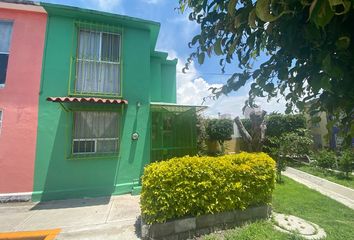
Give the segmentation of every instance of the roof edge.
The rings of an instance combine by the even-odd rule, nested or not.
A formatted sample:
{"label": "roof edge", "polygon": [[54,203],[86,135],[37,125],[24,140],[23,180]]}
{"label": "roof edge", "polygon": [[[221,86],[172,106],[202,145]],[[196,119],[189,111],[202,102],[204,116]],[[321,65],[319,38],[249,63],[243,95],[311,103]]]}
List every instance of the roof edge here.
{"label": "roof edge", "polygon": [[[91,9],[81,8],[79,7],[66,5],[49,3],[45,2],[40,2],[40,5],[44,7],[48,14],[49,15],[54,14],[52,15],[66,16],[75,18],[77,17],[88,18],[93,16],[104,19],[111,20],[112,22],[116,22],[123,26],[135,28],[139,28],[144,29],[150,31],[150,43],[151,53],[155,49],[160,28],[161,24],[158,22],[143,19],[120,14],[112,13]],[[78,11],[82,15],[78,17]]]}
{"label": "roof edge", "polygon": [[0,3],[0,8],[3,9],[13,10],[20,11],[27,11],[31,12],[47,14],[47,13],[43,7],[37,2],[30,1],[14,0],[1,0]]}

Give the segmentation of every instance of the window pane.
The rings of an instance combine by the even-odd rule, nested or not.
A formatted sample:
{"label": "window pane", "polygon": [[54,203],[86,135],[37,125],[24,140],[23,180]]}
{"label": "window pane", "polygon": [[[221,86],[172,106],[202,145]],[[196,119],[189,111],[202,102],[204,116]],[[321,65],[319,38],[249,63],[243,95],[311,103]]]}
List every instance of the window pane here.
{"label": "window pane", "polygon": [[80,30],[79,33],[78,51],[78,55],[79,59],[94,60],[99,60],[100,42],[100,33],[98,32],[88,31],[84,30]]}
{"label": "window pane", "polygon": [[12,29],[12,24],[14,23],[7,21],[0,21],[0,52],[3,53],[8,53],[11,39]]}
{"label": "window pane", "polygon": [[87,153],[91,152],[104,153],[108,153],[117,152],[118,148],[118,131],[119,121],[117,112],[89,112],[82,111],[74,113],[74,119],[73,149],[73,153]]}
{"label": "window pane", "polygon": [[102,33],[102,42],[101,59],[102,61],[119,62],[119,51],[120,39],[119,35],[114,34]]}
{"label": "window pane", "polygon": [[80,60],[78,60],[77,71],[78,80],[76,83],[76,92],[100,93],[104,93],[119,94],[120,90],[120,85],[119,87],[120,79],[120,66],[117,64],[106,63],[100,62],[95,62]]}
{"label": "window pane", "polygon": [[98,140],[97,143],[97,152],[103,153],[112,152],[117,152],[118,147],[117,146],[117,140]]}
{"label": "window pane", "polygon": [[94,153],[95,151],[95,141],[93,140],[75,140],[73,146],[73,153]]}
{"label": "window pane", "polygon": [[8,61],[8,56],[10,55],[6,54],[1,54],[0,52],[0,84],[5,84],[6,76]]}

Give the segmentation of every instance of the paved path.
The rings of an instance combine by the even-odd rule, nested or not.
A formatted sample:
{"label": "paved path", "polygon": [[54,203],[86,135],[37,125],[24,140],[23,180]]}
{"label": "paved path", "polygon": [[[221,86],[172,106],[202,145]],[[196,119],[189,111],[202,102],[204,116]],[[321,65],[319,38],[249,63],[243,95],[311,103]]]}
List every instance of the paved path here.
{"label": "paved path", "polygon": [[282,174],[300,183],[305,185],[310,188],[315,190],[353,209],[354,209],[354,190],[351,189],[324,179],[304,172],[290,167],[287,167],[286,171]]}
{"label": "paved path", "polygon": [[41,203],[10,203],[0,204],[0,232],[43,230],[61,228],[61,232],[56,239],[62,240],[81,239],[130,240],[139,239],[139,223],[138,219],[140,214],[139,201],[139,196],[124,195],[120,196],[105,197],[88,199],[80,199],[53,201]]}

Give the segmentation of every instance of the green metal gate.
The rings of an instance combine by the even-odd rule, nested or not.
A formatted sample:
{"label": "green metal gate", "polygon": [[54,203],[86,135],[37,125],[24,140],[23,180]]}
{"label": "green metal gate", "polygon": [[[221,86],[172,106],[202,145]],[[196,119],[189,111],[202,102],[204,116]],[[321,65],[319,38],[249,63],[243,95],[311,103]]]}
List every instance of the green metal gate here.
{"label": "green metal gate", "polygon": [[196,136],[196,107],[192,106],[184,106],[174,105],[151,105],[152,122],[151,131],[151,162],[169,159],[169,158],[188,155],[194,155],[197,153]]}

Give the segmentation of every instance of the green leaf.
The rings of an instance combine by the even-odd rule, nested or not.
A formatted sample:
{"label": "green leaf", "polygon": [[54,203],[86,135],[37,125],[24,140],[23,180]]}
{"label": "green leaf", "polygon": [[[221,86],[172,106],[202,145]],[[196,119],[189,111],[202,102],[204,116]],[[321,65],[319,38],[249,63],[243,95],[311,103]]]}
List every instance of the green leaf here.
{"label": "green leaf", "polygon": [[198,62],[201,66],[204,62],[205,56],[205,53],[203,52],[199,54],[198,55]]}
{"label": "green leaf", "polygon": [[234,52],[236,47],[236,43],[238,42],[234,41],[231,45],[229,49],[228,54],[230,56],[232,56]]}
{"label": "green leaf", "polygon": [[217,56],[218,56],[222,55],[221,42],[221,38],[218,38],[215,43],[214,46],[214,51]]}
{"label": "green leaf", "polygon": [[256,21],[256,10],[254,9],[249,13],[248,22],[249,26],[252,28],[257,28]]}
{"label": "green leaf", "polygon": [[274,84],[273,83],[269,83],[267,84],[263,87],[266,92],[272,92],[274,89]]}
{"label": "green leaf", "polygon": [[326,75],[322,77],[321,80],[321,88],[328,91],[329,90],[331,89],[330,78],[330,77]]}
{"label": "green leaf", "polygon": [[234,28],[237,29],[241,26],[242,22],[242,14],[238,14],[234,19]]}
{"label": "green leaf", "polygon": [[323,60],[322,63],[323,70],[327,73],[330,73],[331,69],[331,57],[329,53]]}
{"label": "green leaf", "polygon": [[192,45],[195,45],[200,38],[200,35],[195,35],[197,36],[194,36],[191,42]]}
{"label": "green leaf", "polygon": [[326,26],[332,19],[334,15],[334,14],[329,4],[329,0],[315,0],[312,4],[310,8],[310,12],[309,16],[310,20],[314,22],[317,26],[322,27]]}
{"label": "green leaf", "polygon": [[352,3],[348,0],[328,0],[330,6],[335,15],[341,15],[346,13],[350,10],[351,4]]}
{"label": "green leaf", "polygon": [[270,0],[258,0],[256,4],[256,14],[258,18],[265,22],[272,22],[276,20],[285,14],[290,13],[290,11],[285,11],[281,12],[278,16],[275,16],[270,13]]}
{"label": "green leaf", "polygon": [[343,37],[339,37],[336,42],[335,44],[337,49],[342,50],[343,50],[347,49],[350,45],[350,41],[351,39],[347,36],[341,36]]}
{"label": "green leaf", "polygon": [[237,0],[230,0],[228,4],[228,14],[232,15],[232,17],[235,13],[235,11]]}
{"label": "green leaf", "polygon": [[312,78],[310,79],[309,80],[309,84],[312,88],[313,92],[318,93],[321,88],[321,79],[317,78]]}

